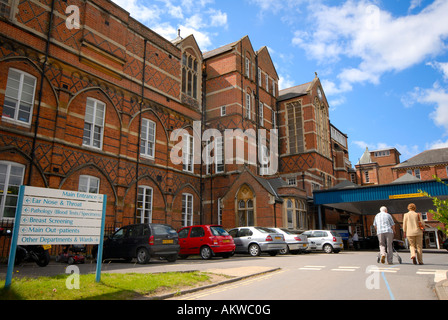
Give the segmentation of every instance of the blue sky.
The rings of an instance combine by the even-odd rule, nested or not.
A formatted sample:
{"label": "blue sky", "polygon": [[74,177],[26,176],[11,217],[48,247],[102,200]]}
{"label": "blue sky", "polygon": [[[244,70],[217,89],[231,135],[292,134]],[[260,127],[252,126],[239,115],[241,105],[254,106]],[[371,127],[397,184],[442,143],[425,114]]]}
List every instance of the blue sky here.
{"label": "blue sky", "polygon": [[448,0],[442,0],[285,0],[113,0],[138,20],[169,40],[175,39],[179,28],[183,38],[193,33],[203,52],[211,50],[235,41],[248,35],[256,51],[264,46],[268,47],[280,78],[280,89],[297,85],[311,81],[316,71],[323,84],[330,107],[330,120],[339,129],[348,135],[350,160],[355,165],[367,146],[371,150],[389,147],[397,147],[403,161],[427,149],[448,147],[448,22]]}

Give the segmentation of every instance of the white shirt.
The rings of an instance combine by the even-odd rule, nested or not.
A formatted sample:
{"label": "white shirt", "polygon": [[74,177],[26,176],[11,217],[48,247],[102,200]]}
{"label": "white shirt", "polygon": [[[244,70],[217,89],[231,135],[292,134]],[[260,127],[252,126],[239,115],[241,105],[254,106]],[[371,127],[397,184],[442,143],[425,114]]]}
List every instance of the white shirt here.
{"label": "white shirt", "polygon": [[377,234],[386,233],[393,233],[393,229],[392,228],[395,224],[390,214],[386,212],[381,212],[376,215],[376,216],[374,220],[374,224],[377,228]]}

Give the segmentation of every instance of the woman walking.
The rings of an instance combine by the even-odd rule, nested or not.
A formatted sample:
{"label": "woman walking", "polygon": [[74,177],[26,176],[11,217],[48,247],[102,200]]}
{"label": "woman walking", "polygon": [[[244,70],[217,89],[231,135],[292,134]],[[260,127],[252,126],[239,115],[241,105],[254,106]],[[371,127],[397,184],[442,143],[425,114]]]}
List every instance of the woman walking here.
{"label": "woman walking", "polygon": [[422,253],[423,235],[423,224],[421,218],[419,214],[415,212],[416,208],[415,204],[411,203],[408,207],[409,212],[404,215],[403,228],[405,235],[409,241],[411,258],[414,264],[417,264],[417,260],[420,265],[423,265]]}

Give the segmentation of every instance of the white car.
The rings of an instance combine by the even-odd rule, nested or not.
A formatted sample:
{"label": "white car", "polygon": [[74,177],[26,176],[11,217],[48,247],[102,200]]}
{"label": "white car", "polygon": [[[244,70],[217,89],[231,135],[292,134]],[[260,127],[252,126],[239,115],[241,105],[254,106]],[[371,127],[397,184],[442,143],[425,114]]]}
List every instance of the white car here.
{"label": "white car", "polygon": [[304,252],[306,252],[309,246],[308,240],[306,236],[307,235],[300,234],[291,230],[284,228],[268,228],[274,230],[275,232],[283,234],[287,243],[287,248],[283,249],[285,250],[280,250],[280,254],[285,254],[289,253],[296,254]]}
{"label": "white car", "polygon": [[308,230],[301,234],[307,236],[309,244],[309,250],[322,250],[327,253],[339,253],[344,247],[343,243],[342,238],[338,233],[334,231],[324,230]]}
{"label": "white car", "polygon": [[284,250],[287,246],[283,234],[274,231],[268,228],[260,227],[240,227],[232,229],[228,233],[233,237],[236,248],[235,253],[248,253],[252,256],[259,256],[262,252],[266,252],[273,256],[277,255],[280,250]]}

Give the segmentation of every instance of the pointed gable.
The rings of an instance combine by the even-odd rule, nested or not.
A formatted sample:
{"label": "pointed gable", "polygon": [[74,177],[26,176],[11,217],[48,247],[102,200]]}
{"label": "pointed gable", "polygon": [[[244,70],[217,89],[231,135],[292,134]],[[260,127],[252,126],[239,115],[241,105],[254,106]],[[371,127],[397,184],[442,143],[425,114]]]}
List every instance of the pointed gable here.
{"label": "pointed gable", "polygon": [[273,78],[277,81],[279,80],[279,77],[275,67],[268,49],[265,45],[264,47],[257,51],[258,59],[258,64],[259,68],[260,68],[267,73]]}

